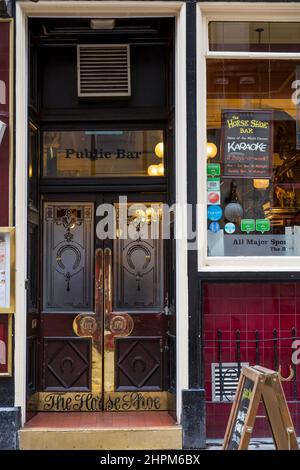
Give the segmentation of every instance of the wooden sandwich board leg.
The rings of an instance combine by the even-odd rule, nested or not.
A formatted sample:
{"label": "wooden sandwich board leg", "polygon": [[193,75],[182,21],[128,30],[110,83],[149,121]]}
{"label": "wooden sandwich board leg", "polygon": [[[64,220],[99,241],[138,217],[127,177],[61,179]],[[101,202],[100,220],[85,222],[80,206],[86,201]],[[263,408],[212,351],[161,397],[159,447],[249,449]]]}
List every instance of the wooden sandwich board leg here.
{"label": "wooden sandwich board leg", "polygon": [[267,376],[262,391],[262,399],[273,437],[276,449],[281,450],[299,450],[297,438],[291,417],[286,400],[278,372],[259,366],[255,366],[255,369]]}
{"label": "wooden sandwich board leg", "polygon": [[272,433],[275,445],[278,450],[294,450],[298,449],[297,439],[287,404],[284,398],[282,386],[278,377],[268,377],[264,385],[262,393],[262,397],[267,416]]}

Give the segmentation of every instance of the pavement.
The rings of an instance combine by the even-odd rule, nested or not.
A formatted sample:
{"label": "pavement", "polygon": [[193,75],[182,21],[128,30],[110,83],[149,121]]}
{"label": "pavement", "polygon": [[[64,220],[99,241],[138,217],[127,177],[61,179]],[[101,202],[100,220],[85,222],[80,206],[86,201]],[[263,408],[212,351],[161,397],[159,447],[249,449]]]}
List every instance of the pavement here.
{"label": "pavement", "polygon": [[[275,450],[275,446],[273,441],[271,440],[273,439],[263,438],[255,438],[250,440],[250,444],[249,445],[248,450]],[[212,439],[207,441],[207,445],[206,450],[222,450],[223,440],[221,439]],[[298,439],[299,446],[300,448],[300,439]]]}

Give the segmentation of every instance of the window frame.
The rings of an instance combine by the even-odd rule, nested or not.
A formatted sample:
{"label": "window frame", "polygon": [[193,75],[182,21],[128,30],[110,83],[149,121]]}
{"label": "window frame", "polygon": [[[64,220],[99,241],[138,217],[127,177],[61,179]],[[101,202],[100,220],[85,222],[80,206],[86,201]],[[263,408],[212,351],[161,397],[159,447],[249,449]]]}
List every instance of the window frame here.
{"label": "window frame", "polygon": [[208,257],[207,252],[207,179],[206,175],[207,111],[207,103],[206,64],[208,59],[242,59],[253,60],[257,59],[278,60],[300,60],[300,53],[210,51],[209,46],[209,25],[210,21],[253,22],[300,22],[300,5],[277,3],[241,3],[233,2],[229,4],[205,2],[197,5],[197,55],[196,59],[197,65],[197,239],[198,261],[198,272],[206,273],[261,272],[300,272],[300,256],[238,256]]}

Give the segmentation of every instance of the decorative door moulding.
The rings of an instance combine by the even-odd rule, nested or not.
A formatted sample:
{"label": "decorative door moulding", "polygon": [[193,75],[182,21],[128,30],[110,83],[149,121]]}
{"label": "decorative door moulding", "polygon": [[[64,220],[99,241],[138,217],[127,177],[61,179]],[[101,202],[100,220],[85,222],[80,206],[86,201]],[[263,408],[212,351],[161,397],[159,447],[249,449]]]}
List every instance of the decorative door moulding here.
{"label": "decorative door moulding", "polygon": [[15,309],[15,228],[11,227],[0,227],[0,314],[14,313]]}

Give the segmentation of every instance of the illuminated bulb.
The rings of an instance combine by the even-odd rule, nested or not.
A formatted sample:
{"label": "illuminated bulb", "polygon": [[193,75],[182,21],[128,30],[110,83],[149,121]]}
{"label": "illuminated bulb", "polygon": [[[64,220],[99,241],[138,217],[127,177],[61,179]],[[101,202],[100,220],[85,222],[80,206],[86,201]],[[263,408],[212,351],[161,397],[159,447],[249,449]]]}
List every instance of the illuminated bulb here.
{"label": "illuminated bulb", "polygon": [[147,217],[151,217],[153,212],[153,209],[150,207],[149,206],[146,210],[146,213]]}
{"label": "illuminated bulb", "polygon": [[257,189],[267,189],[269,187],[270,181],[267,179],[253,179],[253,187]]}
{"label": "illuminated bulb", "polygon": [[158,165],[150,165],[148,168],[148,175],[151,176],[156,176],[160,175],[158,173],[159,169],[158,171]]}
{"label": "illuminated bulb", "polygon": [[161,163],[157,165],[158,167],[158,175],[160,176],[164,176],[164,167],[163,163]]}
{"label": "illuminated bulb", "polygon": [[159,158],[163,158],[164,154],[164,144],[163,142],[159,142],[155,147],[155,155]]}
{"label": "illuminated bulb", "polygon": [[32,165],[29,165],[29,178],[32,178],[33,174],[33,172]]}
{"label": "illuminated bulb", "polygon": [[214,143],[210,142],[208,142],[207,145],[207,158],[214,158],[217,154],[218,150],[216,145]]}

